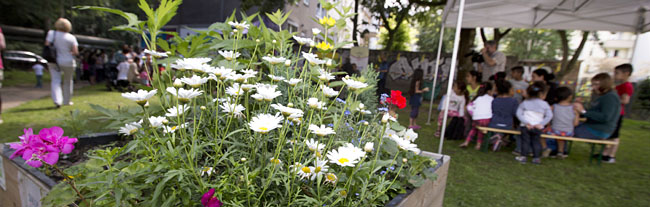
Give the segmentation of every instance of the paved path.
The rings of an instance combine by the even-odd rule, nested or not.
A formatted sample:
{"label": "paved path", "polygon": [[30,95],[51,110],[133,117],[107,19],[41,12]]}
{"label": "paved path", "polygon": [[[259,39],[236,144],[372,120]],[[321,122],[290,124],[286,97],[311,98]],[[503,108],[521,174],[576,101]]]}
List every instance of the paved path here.
{"label": "paved path", "polygon": [[[43,84],[43,88],[36,88],[32,86],[18,86],[6,87],[0,88],[0,95],[2,99],[2,110],[3,112],[11,108],[16,107],[28,101],[50,96],[50,82]],[[89,85],[87,81],[81,81],[74,84],[75,90]]]}

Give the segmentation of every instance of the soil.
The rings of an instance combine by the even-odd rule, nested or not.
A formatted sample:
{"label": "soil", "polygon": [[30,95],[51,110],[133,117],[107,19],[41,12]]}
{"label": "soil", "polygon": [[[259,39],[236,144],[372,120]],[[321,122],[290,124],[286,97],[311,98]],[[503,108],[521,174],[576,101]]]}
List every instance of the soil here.
{"label": "soil", "polygon": [[[97,149],[102,149],[108,147],[121,147],[127,144],[130,140],[123,139],[119,139],[108,144],[102,145],[94,145],[88,144],[75,146],[75,148],[70,154],[62,155],[56,165],[60,169],[62,170],[67,168],[84,162],[88,159],[87,152]],[[56,181],[56,182],[60,182],[64,178],[61,174],[57,172],[51,167],[47,168],[41,168],[40,170],[49,177]]]}

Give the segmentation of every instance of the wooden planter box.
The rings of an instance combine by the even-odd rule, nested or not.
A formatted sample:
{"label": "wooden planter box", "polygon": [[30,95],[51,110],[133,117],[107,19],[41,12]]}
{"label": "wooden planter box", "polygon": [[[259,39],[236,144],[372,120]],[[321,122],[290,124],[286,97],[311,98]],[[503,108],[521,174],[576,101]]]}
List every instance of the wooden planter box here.
{"label": "wooden planter box", "polygon": [[450,156],[424,151],[419,155],[430,157],[436,160],[440,164],[433,169],[437,175],[437,179],[433,181],[429,180],[425,182],[425,184],[411,191],[407,191],[407,193],[399,195],[389,202],[386,206],[389,207],[438,207],[443,206],[443,202],[446,183],[450,161]]}
{"label": "wooden planter box", "polygon": [[[8,159],[14,150],[10,149],[8,144],[0,144],[0,186],[0,207],[12,207],[16,206],[31,207],[41,207],[41,198],[44,197],[57,182],[40,171],[25,164],[23,158],[17,157],[13,160]],[[398,195],[385,206],[390,207],[427,207],[442,206],[449,166],[450,156],[423,151],[421,155],[430,157],[434,159],[440,164],[432,169],[438,176],[435,181],[426,181],[424,185],[416,189],[407,191],[407,193]],[[114,133],[99,133],[87,136],[79,137],[79,141],[77,147],[85,146],[104,145],[119,140],[120,137]]]}
{"label": "wooden planter box", "polygon": [[[15,151],[10,149],[8,144],[0,144],[0,178],[0,207],[41,207],[41,198],[44,197],[57,182],[40,171],[25,164],[25,162],[20,156],[12,160],[8,158]],[[79,137],[76,147],[102,145],[117,141],[120,137],[115,133],[100,133]]]}

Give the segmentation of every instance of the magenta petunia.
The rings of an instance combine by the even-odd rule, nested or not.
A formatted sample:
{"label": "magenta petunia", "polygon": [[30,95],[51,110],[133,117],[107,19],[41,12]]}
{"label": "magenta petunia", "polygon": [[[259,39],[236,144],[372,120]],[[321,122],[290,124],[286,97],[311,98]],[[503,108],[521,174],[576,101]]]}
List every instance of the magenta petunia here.
{"label": "magenta petunia", "polygon": [[29,147],[27,147],[21,157],[27,162],[25,163],[31,166],[37,168],[42,166],[42,162],[52,165],[56,164],[59,158],[59,150],[52,146],[46,144],[39,140],[35,139],[32,143],[29,143]]}
{"label": "magenta petunia", "polygon": [[211,189],[203,195],[201,199],[201,202],[204,207],[220,207],[224,204],[221,201],[216,198],[215,193],[215,189]]}
{"label": "magenta petunia", "polygon": [[16,150],[10,157],[10,159],[20,156],[25,160],[26,164],[36,168],[41,167],[44,162],[50,165],[53,165],[57,163],[59,158],[59,153],[69,154],[74,149],[74,145],[78,140],[75,138],[70,138],[66,136],[63,136],[64,132],[62,128],[55,125],[54,127],[42,129],[37,135],[34,134],[32,129],[24,129],[24,134],[19,137],[21,142],[14,143],[10,143],[10,148]]}
{"label": "magenta petunia", "polygon": [[75,138],[70,138],[66,136],[63,136],[64,132],[62,128],[57,126],[53,126],[55,127],[41,129],[39,133],[39,137],[47,144],[57,148],[60,152],[64,154],[68,154],[74,149],[74,145],[78,140]]}
{"label": "magenta petunia", "polygon": [[30,140],[39,139],[41,138],[37,135],[33,135],[33,131],[30,127],[29,129],[24,129],[24,135],[20,136],[19,135],[20,142],[16,143],[9,143],[11,149],[15,149],[16,150],[10,157],[10,159],[13,159],[18,156],[22,156],[25,150],[29,147],[29,143],[33,142]]}

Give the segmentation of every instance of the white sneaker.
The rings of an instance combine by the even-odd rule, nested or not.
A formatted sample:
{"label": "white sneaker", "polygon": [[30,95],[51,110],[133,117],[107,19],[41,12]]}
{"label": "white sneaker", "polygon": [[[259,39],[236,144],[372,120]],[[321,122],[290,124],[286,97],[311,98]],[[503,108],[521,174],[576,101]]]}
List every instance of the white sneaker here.
{"label": "white sneaker", "polygon": [[614,157],[610,157],[607,161],[602,161],[605,163],[610,163],[611,164],[616,163],[616,161]]}

